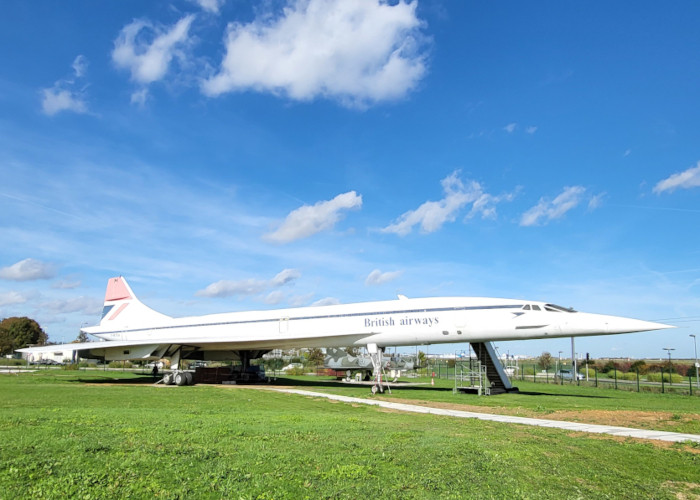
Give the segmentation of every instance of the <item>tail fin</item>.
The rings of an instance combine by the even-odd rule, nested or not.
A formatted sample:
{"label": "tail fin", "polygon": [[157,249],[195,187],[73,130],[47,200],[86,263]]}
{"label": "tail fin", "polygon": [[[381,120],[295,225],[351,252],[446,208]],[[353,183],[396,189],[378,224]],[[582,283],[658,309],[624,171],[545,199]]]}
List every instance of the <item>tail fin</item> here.
{"label": "tail fin", "polygon": [[138,300],[126,281],[123,277],[115,277],[109,279],[106,291],[103,311],[100,326],[121,327],[133,327],[137,325],[148,325],[158,321],[170,319],[170,317],[160,313],[148,307]]}

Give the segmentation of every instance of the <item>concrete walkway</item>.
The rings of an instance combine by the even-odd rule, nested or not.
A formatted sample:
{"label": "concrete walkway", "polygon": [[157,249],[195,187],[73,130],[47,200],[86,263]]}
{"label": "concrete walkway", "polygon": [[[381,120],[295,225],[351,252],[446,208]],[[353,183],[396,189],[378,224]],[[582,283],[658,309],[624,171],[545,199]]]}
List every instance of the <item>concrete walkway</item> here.
{"label": "concrete walkway", "polygon": [[371,405],[407,412],[423,413],[461,418],[471,418],[506,423],[555,428],[578,432],[599,433],[617,436],[674,442],[693,442],[700,443],[700,435],[669,432],[603,425],[581,423],[493,414],[436,408],[423,406],[352,397],[294,389],[272,389],[280,392],[325,398],[344,402]]}

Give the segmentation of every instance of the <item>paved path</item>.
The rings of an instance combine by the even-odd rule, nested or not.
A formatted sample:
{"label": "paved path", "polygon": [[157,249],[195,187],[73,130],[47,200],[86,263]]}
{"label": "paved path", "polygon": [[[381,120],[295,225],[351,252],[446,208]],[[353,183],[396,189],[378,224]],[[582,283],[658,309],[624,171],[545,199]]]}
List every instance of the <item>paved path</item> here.
{"label": "paved path", "polygon": [[464,418],[473,418],[498,422],[555,428],[579,432],[598,433],[627,437],[675,442],[693,442],[700,443],[700,435],[679,433],[604,425],[582,423],[502,415],[436,408],[423,406],[352,397],[294,389],[273,389],[280,392],[325,398],[350,403],[356,403],[377,406],[406,412],[423,413]]}

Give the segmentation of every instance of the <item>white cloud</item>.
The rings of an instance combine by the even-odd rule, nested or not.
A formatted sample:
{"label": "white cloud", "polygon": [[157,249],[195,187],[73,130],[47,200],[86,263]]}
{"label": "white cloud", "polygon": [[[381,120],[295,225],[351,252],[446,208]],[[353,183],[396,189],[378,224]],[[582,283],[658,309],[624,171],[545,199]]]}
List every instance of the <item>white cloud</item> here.
{"label": "white cloud", "polygon": [[403,271],[383,272],[382,273],[379,269],[375,269],[368,275],[365,281],[365,285],[369,286],[372,285],[379,285],[387,283],[392,281],[400,277],[403,273]]}
{"label": "white cloud", "polygon": [[295,269],[285,269],[277,274],[271,281],[272,285],[277,286],[281,286],[291,282],[301,277],[301,273]]}
{"label": "white cloud", "polygon": [[319,232],[333,228],[340,219],[344,210],[357,209],[362,206],[362,195],[357,195],[355,190],[339,195],[331,200],[319,202],[312,206],[305,205],[291,212],[277,230],[264,236],[266,240],[277,243],[287,243],[314,235]]}
{"label": "white cloud", "polygon": [[312,307],[317,307],[333,305],[337,305],[341,303],[337,298],[331,297],[328,297],[321,299],[311,304]]}
{"label": "white cloud", "polygon": [[286,296],[284,292],[278,290],[271,292],[265,297],[264,302],[270,305],[275,305],[279,304],[284,301]]}
{"label": "white cloud", "polygon": [[87,315],[97,316],[102,308],[102,301],[93,297],[76,297],[78,298],[60,299],[44,302],[40,304],[41,308],[57,314],[81,313]]}
{"label": "white cloud", "polygon": [[557,196],[554,200],[550,201],[544,197],[539,200],[538,204],[530,209],[521,216],[520,226],[529,226],[538,225],[542,218],[545,223],[563,216],[569,211],[579,205],[585,192],[585,188],[581,186],[574,186],[572,187],[565,187],[562,193]]}
{"label": "white cloud", "polygon": [[517,123],[510,123],[504,127],[502,128],[508,133],[512,133],[516,130],[517,126]]}
{"label": "white cloud", "polygon": [[86,57],[82,55],[78,55],[74,60],[72,65],[76,78],[84,77],[87,71],[88,62]]}
{"label": "white cloud", "polygon": [[687,189],[695,187],[700,187],[700,162],[699,160],[695,167],[692,167],[682,172],[676,173],[663,180],[658,182],[653,189],[653,192],[659,194],[666,191],[671,192],[678,188]]}
{"label": "white cloud", "polygon": [[381,230],[386,233],[393,233],[404,236],[410,233],[415,225],[420,225],[423,233],[431,233],[441,228],[444,223],[454,221],[458,212],[468,204],[472,202],[472,207],[466,218],[471,218],[478,214],[485,218],[494,217],[496,213],[494,204],[503,201],[510,201],[514,195],[493,196],[486,193],[478,182],[472,181],[465,185],[459,177],[459,171],[456,171],[441,181],[446,196],[441,200],[425,202],[415,210],[408,211],[401,215],[397,221]]}
{"label": "white cloud", "polygon": [[592,196],[589,201],[588,206],[588,210],[591,211],[595,210],[600,207],[607,193],[604,192],[597,195]]}
{"label": "white cloud", "polygon": [[177,57],[184,60],[185,56],[182,51],[188,42],[189,30],[195,16],[187,15],[169,28],[154,25],[146,20],[135,20],[123,28],[114,43],[112,58],[117,67],[129,70],[133,81],[143,85],[148,85],[165,77],[173,58]]}
{"label": "white cloud", "polygon": [[202,91],[208,96],[218,96],[227,92],[251,90],[285,95],[294,100],[306,101],[320,96],[339,100],[345,105],[364,106],[376,102],[401,98],[414,88],[426,72],[425,38],[420,31],[423,23],[416,16],[417,2],[407,3],[402,0],[393,5],[381,0],[289,0],[280,15],[267,12],[248,24],[230,23],[225,41],[226,53],[217,73],[202,83]]}
{"label": "white cloud", "polygon": [[535,134],[538,128],[537,126],[527,126],[525,130],[526,133],[531,135]]}
{"label": "white cloud", "polygon": [[52,116],[62,111],[72,111],[78,113],[87,113],[87,105],[81,96],[69,90],[61,89],[55,87],[42,90],[43,97],[42,104],[42,109],[45,114]]}
{"label": "white cloud", "polygon": [[80,287],[82,283],[78,280],[72,280],[64,279],[53,284],[51,288],[56,289],[74,289]]}
{"label": "white cloud", "polygon": [[270,289],[282,286],[290,283],[302,276],[300,272],[294,269],[285,269],[270,280],[252,279],[248,279],[235,281],[223,280],[210,284],[204,289],[196,292],[196,296],[207,297],[251,296],[258,295],[265,292]]}
{"label": "white cloud", "polygon": [[53,87],[42,89],[42,109],[45,114],[52,116],[63,111],[71,111],[77,113],[87,113],[88,109],[84,94],[84,88],[76,88],[77,84],[77,80],[83,78],[86,74],[88,63],[84,55],[78,55],[73,61],[72,66],[74,73],[73,77],[65,78],[59,80],[54,83]]}
{"label": "white cloud", "polygon": [[148,89],[144,87],[136,91],[131,94],[130,102],[135,105],[143,107],[148,99]]}
{"label": "white cloud", "polygon": [[0,293],[0,307],[4,306],[20,304],[27,303],[28,297],[18,292],[14,291],[10,291],[8,292]]}
{"label": "white cloud", "polygon": [[26,281],[46,279],[52,279],[55,275],[55,265],[29,258],[18,262],[8,267],[0,268],[0,279],[15,281]]}
{"label": "white cloud", "polygon": [[213,14],[219,14],[221,8],[226,0],[189,0],[194,3],[200,6],[203,10]]}

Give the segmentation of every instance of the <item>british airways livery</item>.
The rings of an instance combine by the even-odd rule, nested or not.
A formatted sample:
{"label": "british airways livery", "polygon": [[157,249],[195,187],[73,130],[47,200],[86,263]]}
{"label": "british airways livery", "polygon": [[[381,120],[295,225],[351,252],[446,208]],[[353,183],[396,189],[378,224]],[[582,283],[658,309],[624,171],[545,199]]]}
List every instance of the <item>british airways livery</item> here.
{"label": "british airways livery", "polygon": [[[123,277],[114,277],[108,281],[101,321],[97,326],[82,328],[82,332],[101,338],[102,342],[71,344],[70,348],[79,352],[81,357],[98,357],[107,360],[155,360],[168,357],[176,374],[181,359],[213,360],[240,360],[243,366],[273,349],[362,346],[380,360],[383,349],[388,346],[408,346],[426,344],[502,341],[628,333],[673,328],[664,324],[620,317],[579,312],[545,302],[510,299],[467,297],[408,298],[401,296],[396,300],[274,310],[238,312],[176,318],[156,312],[139,301]],[[57,345],[22,349],[23,352],[37,352]]]}

